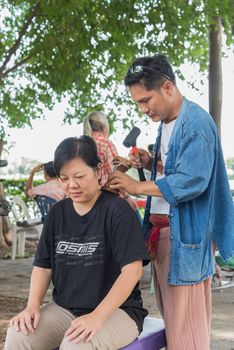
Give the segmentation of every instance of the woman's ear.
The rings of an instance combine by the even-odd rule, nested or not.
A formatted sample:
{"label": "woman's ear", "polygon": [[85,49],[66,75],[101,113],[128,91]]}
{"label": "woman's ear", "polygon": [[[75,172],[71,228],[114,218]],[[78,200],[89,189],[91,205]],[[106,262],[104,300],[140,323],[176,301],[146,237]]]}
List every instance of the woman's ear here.
{"label": "woman's ear", "polygon": [[101,163],[99,163],[96,168],[97,175],[99,180],[101,180]]}

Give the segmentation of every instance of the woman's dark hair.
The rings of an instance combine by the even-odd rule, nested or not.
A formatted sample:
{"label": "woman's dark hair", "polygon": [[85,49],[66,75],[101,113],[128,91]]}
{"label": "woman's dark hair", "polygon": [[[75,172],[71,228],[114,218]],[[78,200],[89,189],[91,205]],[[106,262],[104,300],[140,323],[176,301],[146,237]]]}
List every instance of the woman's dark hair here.
{"label": "woman's dark hair", "polygon": [[57,176],[59,176],[61,168],[68,162],[76,158],[80,158],[89,166],[95,169],[100,162],[100,160],[98,156],[96,143],[94,141],[90,136],[83,135],[78,138],[76,137],[70,137],[63,140],[58,146],[55,151],[54,156],[54,168]]}
{"label": "woman's dark hair", "polygon": [[52,178],[56,178],[56,173],[54,167],[54,162],[52,161],[49,162],[44,164],[44,171],[48,176]]}
{"label": "woman's dark hair", "polygon": [[146,89],[149,90],[155,89],[159,89],[166,80],[170,80],[175,86],[176,84],[175,75],[172,68],[165,55],[157,54],[153,56],[148,56],[137,58],[128,69],[127,73],[124,80],[125,86],[130,86],[136,84],[143,83]]}

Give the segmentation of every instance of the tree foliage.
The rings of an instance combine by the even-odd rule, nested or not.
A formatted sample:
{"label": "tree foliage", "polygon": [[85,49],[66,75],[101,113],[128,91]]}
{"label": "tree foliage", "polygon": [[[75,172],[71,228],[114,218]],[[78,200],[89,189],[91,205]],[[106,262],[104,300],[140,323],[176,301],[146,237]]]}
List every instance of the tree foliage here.
{"label": "tree foliage", "polygon": [[[0,122],[3,129],[6,121],[10,127],[21,127],[36,118],[42,118],[44,107],[52,109],[55,102],[64,98],[70,103],[64,121],[69,122],[74,118],[80,121],[86,112],[108,105],[113,122],[118,118],[118,111],[129,98],[120,88],[127,67],[136,56],[159,52],[167,54],[174,67],[178,67],[185,61],[198,63],[202,73],[208,69],[209,29],[217,16],[221,17],[228,45],[232,44],[232,27],[234,23],[234,0],[126,0],[34,0],[0,0],[0,4],[2,11],[0,41],[0,91],[1,109]],[[127,124],[127,117],[122,121]],[[177,73],[183,78],[178,69]]]}

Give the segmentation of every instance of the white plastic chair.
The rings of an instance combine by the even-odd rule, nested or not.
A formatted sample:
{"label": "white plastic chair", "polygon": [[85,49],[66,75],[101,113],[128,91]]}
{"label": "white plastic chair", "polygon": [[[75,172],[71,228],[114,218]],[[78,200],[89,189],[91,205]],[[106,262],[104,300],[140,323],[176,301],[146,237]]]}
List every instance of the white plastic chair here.
{"label": "white plastic chair", "polygon": [[13,233],[12,252],[11,259],[15,260],[17,249],[18,248],[18,256],[24,256],[25,250],[25,242],[26,238],[33,238],[39,240],[42,230],[43,226],[41,222],[41,218],[32,219],[30,215],[27,207],[21,197],[17,196],[12,198],[12,206],[11,208],[15,222],[13,226]]}

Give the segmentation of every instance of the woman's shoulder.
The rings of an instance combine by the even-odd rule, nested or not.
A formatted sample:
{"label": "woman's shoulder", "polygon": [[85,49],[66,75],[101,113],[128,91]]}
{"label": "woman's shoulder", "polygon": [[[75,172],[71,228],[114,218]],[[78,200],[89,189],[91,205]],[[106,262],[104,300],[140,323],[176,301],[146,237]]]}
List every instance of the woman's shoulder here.
{"label": "woman's shoulder", "polygon": [[107,208],[111,209],[109,210],[120,211],[125,211],[130,209],[131,211],[131,208],[126,200],[111,192],[104,190],[102,190],[102,204],[105,204]]}
{"label": "woman's shoulder", "polygon": [[55,213],[63,209],[69,209],[70,201],[70,199],[69,198],[65,198],[60,200],[59,200],[54,203],[50,209],[51,212]]}

